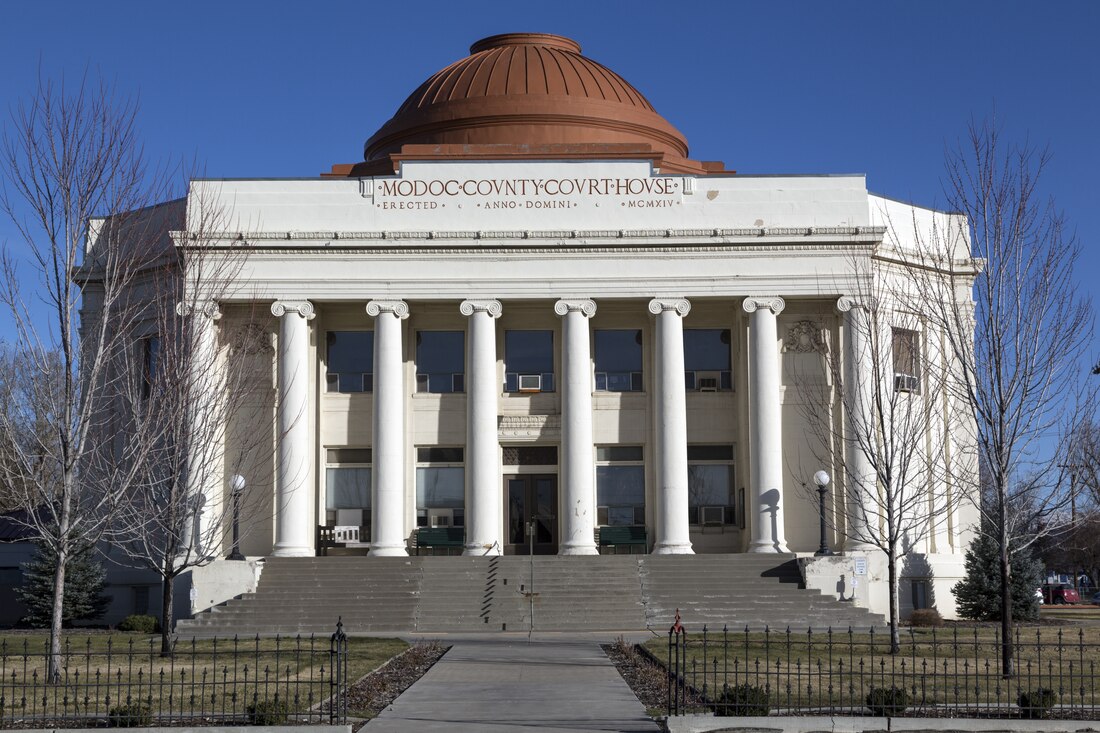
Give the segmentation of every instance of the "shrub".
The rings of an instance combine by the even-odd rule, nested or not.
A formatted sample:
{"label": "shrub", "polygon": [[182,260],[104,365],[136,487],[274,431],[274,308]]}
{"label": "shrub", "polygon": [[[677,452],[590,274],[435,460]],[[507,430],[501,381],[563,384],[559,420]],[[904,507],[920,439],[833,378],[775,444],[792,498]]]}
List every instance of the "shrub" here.
{"label": "shrub", "polygon": [[130,702],[111,707],[108,712],[108,725],[112,727],[149,727],[152,722],[152,714],[150,706],[135,702]]}
{"label": "shrub", "polygon": [[[965,577],[952,588],[957,601],[958,613],[964,618],[982,621],[1000,620],[1001,612],[999,550],[997,540],[984,533],[980,533],[971,544],[965,555]],[[1010,560],[1011,575],[1012,615],[1015,620],[1035,620],[1039,618],[1039,604],[1034,592],[1041,582],[1042,564],[1033,558],[1027,549],[1012,553]]]}
{"label": "shrub", "polygon": [[943,619],[939,612],[934,608],[926,608],[924,609],[917,609],[912,612],[909,618],[909,625],[912,627],[938,627],[943,625]]}
{"label": "shrub", "polygon": [[282,725],[286,723],[290,712],[289,706],[284,701],[277,699],[259,700],[247,706],[246,710],[250,724],[263,726]]}
{"label": "shrub", "polygon": [[1047,688],[1036,688],[1038,689],[1019,692],[1017,703],[1026,718],[1044,718],[1057,702],[1058,696],[1054,690]]}
{"label": "shrub", "polygon": [[770,711],[770,706],[768,694],[764,688],[747,684],[731,687],[725,684],[721,694],[716,701],[715,708],[716,716],[767,716]]}
{"label": "shrub", "polygon": [[151,634],[159,630],[159,623],[157,618],[151,615],[132,614],[128,616],[121,621],[118,626],[118,630],[126,632],[135,632],[147,634]]}
{"label": "shrub", "polygon": [[892,716],[899,715],[905,711],[909,704],[909,696],[905,689],[894,687],[887,688],[872,688],[866,698],[866,705],[875,716]]}

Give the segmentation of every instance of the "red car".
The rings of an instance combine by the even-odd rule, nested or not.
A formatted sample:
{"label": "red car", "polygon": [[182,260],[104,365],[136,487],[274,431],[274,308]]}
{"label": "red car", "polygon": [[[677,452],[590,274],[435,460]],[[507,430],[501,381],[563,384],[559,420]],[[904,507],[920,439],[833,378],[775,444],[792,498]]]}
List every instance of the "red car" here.
{"label": "red car", "polygon": [[1080,597],[1078,593],[1072,586],[1066,585],[1043,585],[1042,590],[1045,603],[1057,605],[1072,604],[1080,603]]}

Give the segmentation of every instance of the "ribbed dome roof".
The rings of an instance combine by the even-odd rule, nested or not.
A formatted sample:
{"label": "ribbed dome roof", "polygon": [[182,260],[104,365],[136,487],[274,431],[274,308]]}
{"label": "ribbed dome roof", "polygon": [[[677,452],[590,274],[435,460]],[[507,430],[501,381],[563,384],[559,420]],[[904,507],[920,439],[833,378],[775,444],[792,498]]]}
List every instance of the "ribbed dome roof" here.
{"label": "ribbed dome roof", "polygon": [[659,114],[637,89],[606,67],[581,55],[578,42],[552,34],[515,33],[490,36],[471,45],[470,55],[437,72],[414,91],[387,123],[366,142],[363,156],[367,161],[383,158],[407,144],[493,144],[518,145],[627,143],[651,145],[653,150],[685,158],[688,153],[687,140]]}

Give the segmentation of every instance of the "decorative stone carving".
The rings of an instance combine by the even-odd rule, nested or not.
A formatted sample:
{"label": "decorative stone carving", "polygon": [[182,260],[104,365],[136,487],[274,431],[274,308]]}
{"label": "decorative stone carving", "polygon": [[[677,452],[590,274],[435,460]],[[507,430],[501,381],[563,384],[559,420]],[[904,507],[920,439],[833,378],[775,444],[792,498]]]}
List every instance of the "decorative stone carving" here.
{"label": "decorative stone carving", "polygon": [[277,317],[282,317],[287,313],[292,311],[296,312],[303,318],[307,320],[312,320],[315,316],[315,310],[313,304],[309,301],[275,301],[271,307],[272,314]]}
{"label": "decorative stone carving", "polygon": [[234,329],[230,337],[230,353],[234,355],[240,354],[249,356],[274,353],[274,348],[272,344],[272,335],[265,326],[254,323],[249,323]]}
{"label": "decorative stone carving", "polygon": [[796,323],[789,328],[784,343],[785,350],[789,352],[802,353],[825,352],[826,344],[823,335],[823,327],[814,321],[803,320]]}
{"label": "decorative stone carving", "polygon": [[465,300],[460,305],[460,313],[464,316],[470,316],[477,312],[486,312],[493,318],[499,318],[502,314],[502,305],[499,300],[491,299],[486,300]]}
{"label": "decorative stone carving", "polygon": [[196,305],[199,314],[213,320],[219,320],[222,316],[219,305],[215,300],[204,300],[194,304],[183,302],[178,302],[175,308],[177,315],[184,317],[189,316],[196,310]]}
{"label": "decorative stone carving", "polygon": [[561,429],[561,415],[503,415],[498,418],[498,432],[501,439],[553,437],[559,434]]}
{"label": "decorative stone carving", "polygon": [[876,300],[870,296],[852,296],[846,295],[839,298],[836,305],[837,310],[842,313],[846,313],[855,308],[874,309],[877,304]]}
{"label": "decorative stone carving", "polygon": [[654,298],[649,302],[648,307],[651,314],[657,315],[664,311],[675,311],[679,316],[684,317],[690,312],[691,307],[690,303],[687,299],[679,298]]}
{"label": "decorative stone carving", "polygon": [[753,313],[762,308],[769,308],[775,316],[779,314],[785,309],[785,301],[782,297],[776,296],[753,296],[745,298],[742,304],[743,310],[747,313]]}
{"label": "decorative stone carving", "polygon": [[366,306],[366,311],[369,316],[376,317],[383,313],[391,313],[396,317],[401,320],[409,318],[409,307],[404,301],[398,300],[371,300]]}
{"label": "decorative stone carving", "polygon": [[554,308],[555,313],[559,316],[565,316],[571,311],[579,311],[586,317],[590,318],[595,315],[597,308],[596,303],[590,299],[563,299],[556,302]]}

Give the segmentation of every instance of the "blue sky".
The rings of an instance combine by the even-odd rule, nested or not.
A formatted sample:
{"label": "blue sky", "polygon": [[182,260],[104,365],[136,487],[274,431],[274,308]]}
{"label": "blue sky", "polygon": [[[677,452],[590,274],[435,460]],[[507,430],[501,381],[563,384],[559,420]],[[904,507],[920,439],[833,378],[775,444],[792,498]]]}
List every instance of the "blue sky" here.
{"label": "blue sky", "polygon": [[[226,2],[6,2],[0,24],[0,104],[5,108],[33,92],[38,74],[78,76],[86,67],[141,98],[140,126],[151,157],[195,157],[212,177],[315,176],[335,163],[359,160],[363,142],[425,77],[466,54],[471,42],[496,32],[531,31],[561,33],[580,41],[585,54],[622,74],[688,137],[693,159],[720,160],[742,173],[865,173],[871,191],[932,206],[941,202],[943,148],[964,134],[970,117],[987,117],[995,107],[1007,137],[1049,145],[1054,156],[1043,187],[1065,211],[1084,244],[1080,283],[1100,301],[1100,216],[1096,216],[1100,118],[1100,2],[941,2],[573,2]],[[13,239],[10,222],[0,220],[0,239]],[[0,339],[10,336],[10,325],[0,315]]]}

